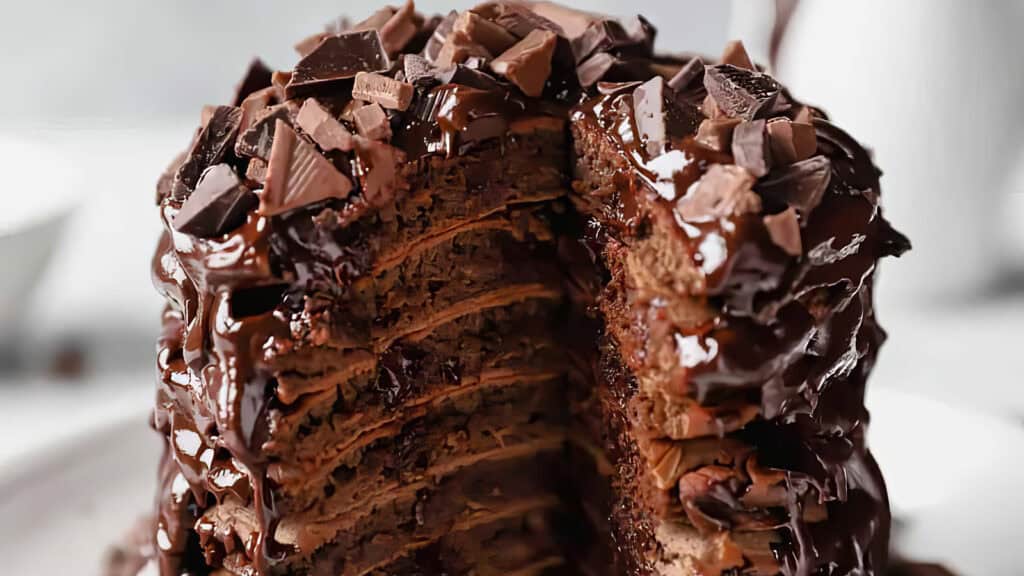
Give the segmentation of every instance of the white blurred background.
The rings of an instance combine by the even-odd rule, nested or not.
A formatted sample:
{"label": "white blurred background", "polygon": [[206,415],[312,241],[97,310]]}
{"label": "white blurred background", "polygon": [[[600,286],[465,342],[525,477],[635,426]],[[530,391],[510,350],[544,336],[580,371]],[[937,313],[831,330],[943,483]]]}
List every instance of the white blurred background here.
{"label": "white blurred background", "polygon": [[[158,233],[153,184],[165,165],[188,141],[204,104],[226,102],[250,59],[257,54],[273,67],[290,69],[296,58],[291,45],[343,13],[358,20],[376,8],[376,2],[237,0],[211,0],[37,2],[4,2],[0,26],[0,175],[0,470],[55,445],[108,421],[143,412],[152,399],[152,369],[160,303],[149,281],[149,261]],[[1018,57],[1024,50],[1024,0],[804,0],[797,10],[774,73],[800,98],[825,108],[835,121],[871,147],[882,170],[887,217],[914,242],[913,252],[882,264],[878,306],[881,322],[891,333],[870,386],[943,406],[950,418],[993,423],[992,431],[1024,426],[1024,372],[1017,361],[1024,338],[1024,114],[1024,80]],[[643,13],[659,28],[659,49],[717,54],[727,38],[741,38],[756,58],[764,62],[775,3],[766,0],[633,0],[578,0],[575,7],[616,14]],[[467,7],[477,2],[420,1],[417,7],[428,13]],[[880,427],[895,436],[903,429],[890,423]]]}

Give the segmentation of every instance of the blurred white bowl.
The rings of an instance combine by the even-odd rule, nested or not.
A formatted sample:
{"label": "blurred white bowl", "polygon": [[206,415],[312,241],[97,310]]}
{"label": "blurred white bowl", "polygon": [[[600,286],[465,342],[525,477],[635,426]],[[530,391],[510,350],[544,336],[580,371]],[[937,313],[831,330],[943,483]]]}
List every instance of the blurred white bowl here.
{"label": "blurred white bowl", "polygon": [[0,349],[6,349],[20,328],[24,311],[35,286],[45,270],[58,244],[72,207],[72,185],[71,168],[57,151],[43,140],[26,136],[0,135],[0,169],[6,180],[3,195],[3,208],[0,212],[0,261],[4,270],[0,277]]}

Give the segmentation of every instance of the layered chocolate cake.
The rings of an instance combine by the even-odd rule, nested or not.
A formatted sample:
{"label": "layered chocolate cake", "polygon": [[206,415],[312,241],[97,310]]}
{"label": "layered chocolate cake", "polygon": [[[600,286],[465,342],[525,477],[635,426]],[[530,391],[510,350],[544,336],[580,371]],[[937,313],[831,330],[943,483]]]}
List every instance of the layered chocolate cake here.
{"label": "layered chocolate cake", "polygon": [[612,19],[547,3],[493,2],[432,19],[416,13],[412,4],[379,10],[360,24],[338,24],[297,44],[301,59],[285,73],[254,62],[230,105],[208,107],[191,145],[160,178],[157,197],[164,229],[152,270],[165,300],[154,427],[166,438],[155,517],[133,549],[119,556],[115,572],[172,575],[536,575],[881,574],[886,564],[890,512],[882,479],[865,443],[864,385],[884,336],[872,312],[872,286],[877,261],[910,246],[880,215],[878,173],[866,151],[818,110],[801,104],[733,43],[717,61],[654,53],[655,28],[644,18]]}

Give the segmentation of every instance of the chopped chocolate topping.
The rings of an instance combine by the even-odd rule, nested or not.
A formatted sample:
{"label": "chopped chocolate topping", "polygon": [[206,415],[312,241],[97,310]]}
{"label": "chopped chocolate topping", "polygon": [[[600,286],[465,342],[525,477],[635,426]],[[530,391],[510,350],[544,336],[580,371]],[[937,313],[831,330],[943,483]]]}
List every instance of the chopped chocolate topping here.
{"label": "chopped chocolate topping", "polygon": [[259,212],[267,216],[277,215],[330,198],[345,199],[352,188],[351,181],[337,170],[333,165],[310,144],[301,139],[287,123],[277,120],[273,145],[270,155],[265,188],[259,194],[260,203]]}
{"label": "chopped chocolate topping", "polygon": [[265,109],[256,115],[252,122],[252,126],[239,136],[235,144],[235,154],[244,157],[257,157],[265,160],[269,159],[271,148],[275,138],[275,129],[279,120],[291,125],[293,121],[291,104],[285,103]]}
{"label": "chopped chocolate topping", "polygon": [[195,187],[203,171],[210,166],[220,162],[231,148],[237,135],[242,114],[241,109],[233,106],[218,106],[214,110],[193,144],[185,160],[178,169],[172,187],[172,195],[177,201],[185,200]]}
{"label": "chopped chocolate topping", "polygon": [[335,150],[348,151],[352,149],[352,134],[314,98],[310,98],[305,101],[296,118],[296,124],[325,151]]}
{"label": "chopped chocolate topping", "polygon": [[731,147],[733,157],[736,164],[743,167],[756,178],[764,176],[769,172],[771,165],[770,148],[766,141],[766,120],[755,120],[738,124],[733,133]]}
{"label": "chopped chocolate topping", "polygon": [[327,37],[331,36],[331,34],[326,32],[320,32],[307,37],[295,44],[293,49],[302,57],[306,57],[316,49]]}
{"label": "chopped chocolate topping", "polygon": [[373,140],[386,140],[390,138],[392,134],[389,118],[381,106],[375,102],[366,106],[361,107],[353,111],[353,120],[360,135]]}
{"label": "chopped chocolate topping", "polygon": [[505,29],[510,33],[520,39],[524,38],[531,32],[538,29],[551,31],[564,36],[564,32],[558,24],[539,14],[532,11],[527,6],[511,2],[491,2],[475,7],[472,11],[497,24]]}
{"label": "chopped chocolate topping", "polygon": [[817,153],[817,140],[816,131],[813,125],[809,123],[791,121],[785,118],[774,118],[767,123],[767,130],[773,159],[779,164],[789,164],[810,158]]}
{"label": "chopped chocolate topping", "polygon": [[802,246],[800,226],[795,208],[791,207],[777,214],[763,216],[763,222],[767,229],[772,242],[788,254],[792,256],[800,256],[802,252]]}
{"label": "chopped chocolate topping", "polygon": [[464,34],[473,42],[482,46],[492,54],[500,54],[517,43],[518,39],[503,27],[490,21],[471,11],[464,11],[455,21],[453,30]]}
{"label": "chopped chocolate topping", "polygon": [[527,95],[533,97],[539,97],[551,73],[551,64],[556,44],[557,37],[555,33],[544,30],[534,30],[522,40],[503,53],[491,63],[491,70],[503,76],[516,85]]}
{"label": "chopped chocolate topping", "polygon": [[290,71],[276,71],[271,74],[272,85],[277,95],[277,99],[282,102],[288,99],[287,90],[287,86],[293,77],[293,73]]}
{"label": "chopped chocolate topping", "polygon": [[270,87],[271,83],[272,70],[265,65],[261,59],[257,58],[251,62],[243,79],[236,88],[235,96],[233,100],[233,105],[240,106],[247,97],[257,91]]}
{"label": "chopped chocolate topping", "polygon": [[415,92],[414,87],[409,83],[401,82],[381,74],[360,72],[356,75],[352,94],[353,98],[371,102],[375,102],[385,108],[396,110],[406,110],[409,106]]}
{"label": "chopped chocolate topping", "polygon": [[188,154],[186,150],[178,153],[169,165],[164,170],[158,179],[156,187],[156,203],[159,205],[162,201],[170,196],[177,171],[187,158]]}
{"label": "chopped chocolate topping", "polygon": [[383,142],[356,137],[354,141],[356,153],[356,165],[355,174],[359,179],[363,197],[370,206],[384,206],[393,200],[397,191],[398,181],[401,164],[405,162],[405,155],[399,150]]}
{"label": "chopped chocolate topping", "polygon": [[668,81],[668,85],[677,92],[686,90],[694,84],[702,81],[705,68],[704,61],[699,57],[694,57],[681,67],[677,73]]}
{"label": "chopped chocolate topping", "polygon": [[702,121],[699,127],[695,138],[697,142],[704,146],[720,152],[725,152],[731,150],[734,134],[734,129],[743,121],[737,118],[720,117],[716,118],[708,118]]}
{"label": "chopped chocolate topping", "polygon": [[668,134],[666,105],[668,101],[665,92],[665,83],[663,77],[657,76],[636,88],[633,93],[634,119],[640,139],[648,156],[652,158],[659,156],[664,152],[668,143]]}
{"label": "chopped chocolate topping", "polygon": [[262,188],[266,180],[267,162],[259,158],[251,158],[248,164],[245,175],[246,183],[252,188]]}
{"label": "chopped chocolate topping", "polygon": [[373,72],[387,70],[390,66],[390,61],[382,43],[379,33],[375,30],[350,32],[328,37],[309,54],[296,64],[291,80],[287,85],[286,91],[289,97],[294,97],[312,88],[353,78],[360,72]]}
{"label": "chopped chocolate topping", "polygon": [[458,17],[459,13],[456,11],[450,11],[440,22],[435,28],[432,34],[425,45],[422,55],[430,62],[436,63],[448,36],[452,32],[455,21]]}
{"label": "chopped chocolate topping", "polygon": [[235,228],[245,220],[245,215],[257,205],[257,198],[242,182],[228,164],[217,164],[204,171],[194,191],[185,201],[173,221],[173,225],[176,230],[198,237],[207,238],[218,236]]}
{"label": "chopped chocolate topping", "polygon": [[417,34],[422,19],[417,16],[412,0],[407,0],[405,4],[397,10],[389,7],[379,10],[366,20],[355,26],[352,31],[378,30],[382,44],[389,57],[395,57]]}
{"label": "chopped chocolate topping", "polygon": [[563,30],[566,37],[572,39],[582,35],[591,23],[601,16],[551,2],[541,1],[530,4],[529,8],[535,13],[555,23]]}
{"label": "chopped chocolate topping", "polygon": [[460,63],[464,62],[471,57],[478,57],[489,59],[492,57],[491,53],[483,46],[475,42],[465,33],[454,29],[447,37],[435,61],[436,65],[441,68],[446,68],[454,64]]}
{"label": "chopped chocolate topping", "polygon": [[275,87],[271,86],[252,93],[243,100],[240,105],[242,112],[239,129],[240,134],[246,132],[252,125],[256,117],[267,108],[277,102],[277,91]]}
{"label": "chopped chocolate topping", "polygon": [[757,71],[742,42],[743,41],[735,40],[727,43],[724,49],[719,63],[734,66],[738,68],[754,71]]}
{"label": "chopped chocolate topping", "polygon": [[751,190],[755,180],[751,174],[741,167],[733,165],[714,164],[708,170],[695,189],[679,200],[676,205],[676,211],[687,222],[700,222],[748,213],[754,213],[761,210],[761,202],[759,196]]}
{"label": "chopped chocolate topping", "polygon": [[424,88],[428,87],[436,82],[435,74],[436,70],[429,60],[421,56],[414,54],[407,54],[403,56],[402,65],[405,77],[405,81],[419,88]]}
{"label": "chopped chocolate topping", "polygon": [[577,69],[577,76],[580,85],[585,88],[589,87],[602,80],[615,65],[620,63],[613,55],[606,53],[599,53],[584,61]]}
{"label": "chopped chocolate topping", "polygon": [[573,38],[570,42],[576,62],[578,63],[583,61],[595,52],[603,52],[626,46],[637,44],[638,40],[630,35],[618,21],[610,19],[600,19],[592,22],[581,35]]}
{"label": "chopped chocolate topping", "polygon": [[633,43],[641,48],[643,55],[652,55],[657,32],[657,29],[642,15],[638,14],[620,21],[621,25]]}
{"label": "chopped chocolate topping", "polygon": [[828,186],[831,176],[831,163],[827,156],[816,156],[809,159],[800,161],[776,170],[757,184],[757,190],[767,199],[793,207],[806,216],[819,204]]}
{"label": "chopped chocolate topping", "polygon": [[704,82],[709,95],[720,110],[728,116],[751,120],[769,112],[780,92],[780,86],[770,77],[764,74],[743,69],[727,64],[706,67]]}
{"label": "chopped chocolate topping", "polygon": [[610,95],[628,91],[630,93],[643,84],[644,83],[639,81],[621,82],[602,82],[597,82],[597,90],[599,94],[606,95]]}
{"label": "chopped chocolate topping", "polygon": [[436,80],[443,84],[457,84],[471,87],[486,91],[497,90],[501,89],[501,84],[489,74],[460,64],[439,72],[435,76]]}

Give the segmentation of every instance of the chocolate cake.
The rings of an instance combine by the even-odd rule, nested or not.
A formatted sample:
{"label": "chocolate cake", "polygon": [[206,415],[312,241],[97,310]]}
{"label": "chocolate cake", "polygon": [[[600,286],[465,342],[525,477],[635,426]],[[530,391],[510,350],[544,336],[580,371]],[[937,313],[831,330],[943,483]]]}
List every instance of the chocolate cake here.
{"label": "chocolate cake", "polygon": [[548,3],[496,2],[428,19],[409,4],[381,9],[359,24],[338,24],[297,44],[300,58],[292,71],[273,72],[257,60],[229,105],[207,107],[191,145],[160,178],[157,195],[164,231],[152,264],[155,283],[166,301],[158,350],[159,387],[153,426],[167,438],[154,519],[112,571],[169,575],[656,574],[882,574],[886,565],[889,513],[884,483],[865,443],[864,384],[884,335],[872,312],[872,287],[877,261],[910,246],[880,215],[878,172],[865,149],[815,108],[800,103],[732,42],[718,61],[654,53],[655,28],[645,18],[613,19]]}

